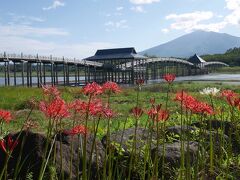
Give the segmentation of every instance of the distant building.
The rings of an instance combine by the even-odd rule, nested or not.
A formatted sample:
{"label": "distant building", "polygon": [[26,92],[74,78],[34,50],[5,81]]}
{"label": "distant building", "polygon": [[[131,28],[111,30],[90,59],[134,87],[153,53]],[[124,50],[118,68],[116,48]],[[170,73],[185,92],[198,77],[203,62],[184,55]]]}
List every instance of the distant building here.
{"label": "distant building", "polygon": [[[96,74],[96,81],[98,82],[113,81],[120,83],[134,83],[136,79],[140,79],[139,78],[143,79],[145,78],[145,74],[146,68],[137,69],[133,67],[139,63],[139,64],[143,64],[143,62],[147,60],[147,57],[139,54],[136,51],[133,47],[128,47],[130,48],[125,48],[105,49],[97,50],[97,51],[94,56],[89,57],[84,60],[99,62],[103,63],[103,68],[98,70],[98,69],[92,74]],[[133,65],[129,67],[129,63]]]}

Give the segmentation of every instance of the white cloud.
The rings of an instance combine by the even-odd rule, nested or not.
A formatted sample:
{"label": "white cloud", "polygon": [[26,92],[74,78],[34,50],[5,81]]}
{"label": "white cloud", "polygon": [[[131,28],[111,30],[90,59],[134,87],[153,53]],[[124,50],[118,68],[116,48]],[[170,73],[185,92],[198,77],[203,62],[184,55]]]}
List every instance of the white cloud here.
{"label": "white cloud", "polygon": [[199,22],[205,20],[211,19],[213,17],[213,13],[209,11],[197,11],[192,13],[178,14],[171,14],[167,16],[166,17],[167,20],[171,20],[171,19],[176,21],[177,22]]}
{"label": "white cloud", "polygon": [[117,7],[116,10],[119,11],[123,10],[125,8],[121,6],[119,7]]}
{"label": "white cloud", "polygon": [[3,36],[32,36],[37,37],[54,35],[59,36],[65,36],[69,34],[69,33],[63,30],[56,28],[42,28],[34,27],[27,25],[19,25],[13,24],[11,25],[0,25],[0,35]]}
{"label": "white cloud", "polygon": [[209,11],[196,11],[196,12],[180,14],[171,14],[167,16],[166,17],[167,20],[172,20],[175,22],[170,25],[171,30],[172,29],[179,30],[183,30],[186,32],[190,32],[194,30],[199,30],[214,31],[218,32],[219,31],[225,27],[227,23],[223,21],[215,23],[203,23],[203,21],[210,20],[214,17],[214,16],[213,12]]}
{"label": "white cloud", "polygon": [[97,49],[108,48],[113,48],[118,46],[115,44],[110,43],[106,42],[91,42],[87,43],[67,44],[62,44],[51,42],[52,41],[46,42],[29,38],[19,37],[8,37],[0,36],[0,48],[2,51],[6,51],[8,53],[19,53],[19,55],[22,51],[24,54],[33,54],[31,55],[37,54],[45,56],[54,55],[52,56],[60,57],[64,56],[65,57],[73,58],[73,57],[81,59],[93,55]]}
{"label": "white cloud", "polygon": [[136,4],[150,4],[155,2],[159,2],[161,0],[130,0],[131,3]]}
{"label": "white cloud", "polygon": [[235,11],[240,9],[240,0],[225,0],[226,2],[226,7],[227,9]]}
{"label": "white cloud", "polygon": [[230,24],[235,25],[239,25],[240,23],[240,0],[226,0],[226,8],[231,11],[231,13],[225,17],[224,21],[225,21]]}
{"label": "white cloud", "polygon": [[19,53],[23,52],[25,54],[33,54],[46,55],[46,56],[50,55],[62,57],[63,56],[68,57],[85,58],[94,54],[97,49],[104,48],[112,48],[117,46],[111,43],[105,42],[100,42],[78,43],[57,43],[48,39],[53,36],[58,36],[63,37],[69,35],[69,33],[63,30],[56,28],[48,28],[50,27],[40,28],[34,27],[27,25],[19,25],[14,24],[10,25],[0,25],[0,47],[1,51],[5,51],[8,53]]}
{"label": "white cloud", "polygon": [[7,24],[16,24],[29,25],[33,23],[41,23],[45,21],[45,20],[39,17],[29,16],[22,15],[18,15],[14,13],[8,13],[8,15],[9,15],[11,19],[9,23]]}
{"label": "white cloud", "polygon": [[[194,30],[203,30],[219,32],[222,29],[229,25],[238,26],[240,25],[240,0],[225,0],[226,4],[225,8],[229,10],[229,13],[225,16],[214,14],[212,13],[214,12],[206,11],[198,11],[190,13],[178,14],[171,14],[167,16],[166,17],[167,20],[173,20],[174,22],[170,24],[170,29],[180,30],[184,30],[186,32],[190,32]],[[213,21],[209,23],[203,22],[203,21],[207,21],[205,20],[209,20]],[[212,22],[215,21],[214,17],[216,17],[218,21],[218,22]],[[221,19],[220,21],[218,20]]]}
{"label": "white cloud", "polygon": [[164,33],[168,33],[169,31],[169,29],[165,28],[164,27],[161,31]]}
{"label": "white cloud", "polygon": [[117,22],[110,21],[106,22],[105,24],[106,28],[107,26],[106,31],[111,31],[117,29],[121,29],[128,28],[127,21],[128,20],[122,19],[124,20],[116,21]]}
{"label": "white cloud", "polygon": [[51,5],[47,7],[42,8],[43,10],[47,10],[56,9],[56,8],[65,6],[65,3],[58,0],[54,0],[52,5]]}
{"label": "white cloud", "polygon": [[131,7],[131,10],[139,13],[143,13],[146,12],[143,8],[142,6],[133,6],[135,7]]}

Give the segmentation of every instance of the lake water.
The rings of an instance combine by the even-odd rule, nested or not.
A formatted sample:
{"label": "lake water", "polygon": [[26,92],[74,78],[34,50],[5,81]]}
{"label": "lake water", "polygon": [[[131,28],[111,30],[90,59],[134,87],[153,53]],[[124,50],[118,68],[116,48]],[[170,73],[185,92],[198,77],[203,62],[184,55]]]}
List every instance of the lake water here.
{"label": "lake water", "polygon": [[[240,74],[207,74],[205,75],[190,76],[178,77],[177,76],[176,81],[180,82],[183,81],[188,81],[205,82],[214,83],[219,82],[223,83],[236,85],[240,85]],[[161,80],[157,79],[159,80],[149,80],[148,83],[150,84],[159,83],[157,82],[161,82],[164,80],[160,79]]]}
{"label": "lake water", "polygon": [[[218,82],[236,85],[240,85],[240,74],[209,74],[205,75],[189,76],[180,77],[178,77],[177,76],[176,81],[180,82],[183,81],[187,81],[206,82]],[[158,83],[163,81],[163,79],[158,79],[156,80],[149,80],[148,83],[151,84]],[[2,77],[0,77],[0,86],[4,86],[5,84],[5,79]],[[22,79],[21,77],[17,77],[17,85],[21,85],[22,83]],[[33,84],[35,84],[37,83],[37,79],[38,78],[34,77],[32,79]],[[10,79],[10,84],[12,85],[14,84],[14,80],[12,76]],[[46,82],[50,83],[51,82],[51,78],[50,77],[46,77]],[[71,81],[75,81],[75,77],[70,77],[69,80]],[[63,77],[59,77],[58,80],[63,82]],[[80,80],[83,81],[84,79],[84,77],[80,77]],[[27,81],[27,78],[24,79],[25,85]]]}
{"label": "lake water", "polygon": [[[17,77],[16,80],[16,84],[18,85],[22,85],[22,79],[21,77]],[[4,86],[5,84],[5,79],[4,77],[0,77],[0,86]],[[37,83],[37,77],[32,77],[32,83],[36,85]],[[14,79],[12,76],[10,79],[10,85],[14,85]],[[46,77],[46,83],[51,83],[51,77]],[[58,77],[58,82],[63,82],[64,80],[64,78],[62,77]],[[73,81],[71,82],[75,81],[75,77],[69,77],[69,80],[70,82]],[[27,79],[25,76],[24,81],[25,86],[27,83]],[[85,78],[84,77],[80,77],[80,81],[83,81]],[[43,79],[42,80],[43,82]]]}

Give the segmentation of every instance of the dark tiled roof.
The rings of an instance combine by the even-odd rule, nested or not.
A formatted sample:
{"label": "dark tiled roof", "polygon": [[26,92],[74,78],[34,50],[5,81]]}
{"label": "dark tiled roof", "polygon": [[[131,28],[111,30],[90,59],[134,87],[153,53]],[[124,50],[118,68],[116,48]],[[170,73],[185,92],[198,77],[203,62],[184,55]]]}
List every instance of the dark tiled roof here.
{"label": "dark tiled roof", "polygon": [[199,64],[207,62],[201,58],[201,57],[196,54],[195,55],[189,58],[188,61],[194,64]]}
{"label": "dark tiled roof", "polygon": [[107,49],[97,50],[97,51],[94,56],[92,56],[85,59],[88,60],[94,60],[92,61],[100,60],[117,59],[146,59],[147,57],[141,55],[136,53],[135,49],[133,48],[120,48],[116,49]]}

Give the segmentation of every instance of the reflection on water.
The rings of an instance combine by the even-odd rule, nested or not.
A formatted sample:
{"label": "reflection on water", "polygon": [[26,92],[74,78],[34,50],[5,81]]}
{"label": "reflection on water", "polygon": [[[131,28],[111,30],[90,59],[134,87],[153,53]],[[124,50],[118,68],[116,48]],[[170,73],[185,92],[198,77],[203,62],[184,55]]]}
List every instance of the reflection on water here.
{"label": "reflection on water", "polygon": [[[22,79],[21,77],[17,77],[16,80],[16,84],[18,85],[22,85]],[[5,84],[5,79],[4,77],[0,77],[0,86],[4,86]],[[37,77],[32,77],[32,83],[36,85],[37,83]],[[14,85],[14,79],[12,76],[10,79],[10,85]],[[51,77],[46,77],[46,83],[51,83]],[[58,82],[63,82],[64,80],[64,78],[62,77],[58,77]],[[73,81],[75,82],[75,77],[69,77],[69,81],[72,82],[70,81],[74,82]],[[25,76],[24,81],[25,86],[27,83],[27,79]],[[83,81],[85,78],[84,77],[80,77],[80,81]],[[43,77],[42,79],[42,84],[43,82]]]}
{"label": "reflection on water", "polygon": [[[180,82],[183,81],[189,81],[208,82],[218,82],[225,83],[229,84],[240,85],[240,74],[208,74],[206,75],[187,76],[182,77],[178,77],[177,76],[176,81]],[[161,82],[164,80],[160,79],[156,79],[158,80],[148,80],[148,84],[152,84]],[[0,86],[4,86],[5,84],[5,79],[4,77],[0,77]],[[16,80],[17,85],[22,85],[22,79],[21,77],[17,77]],[[32,78],[32,83],[35,84],[37,84],[37,78],[35,77]],[[12,76],[10,79],[10,84],[13,85],[14,83],[14,79]],[[51,77],[46,77],[46,82],[49,83],[51,82]],[[75,82],[75,77],[69,77],[69,81]],[[63,77],[59,77],[58,80],[59,82],[63,82],[64,80],[64,78]],[[24,82],[26,85],[27,81],[27,78],[24,78]],[[84,79],[84,77],[80,77],[80,80],[83,81]]]}
{"label": "reflection on water", "polygon": [[[176,81],[180,82],[183,81],[191,81],[208,82],[218,82],[230,84],[240,85],[240,74],[209,74],[205,75],[189,76],[180,77],[178,77],[177,76]],[[161,79],[157,79],[159,80],[149,80],[148,83],[151,84],[152,84],[164,81]]]}

